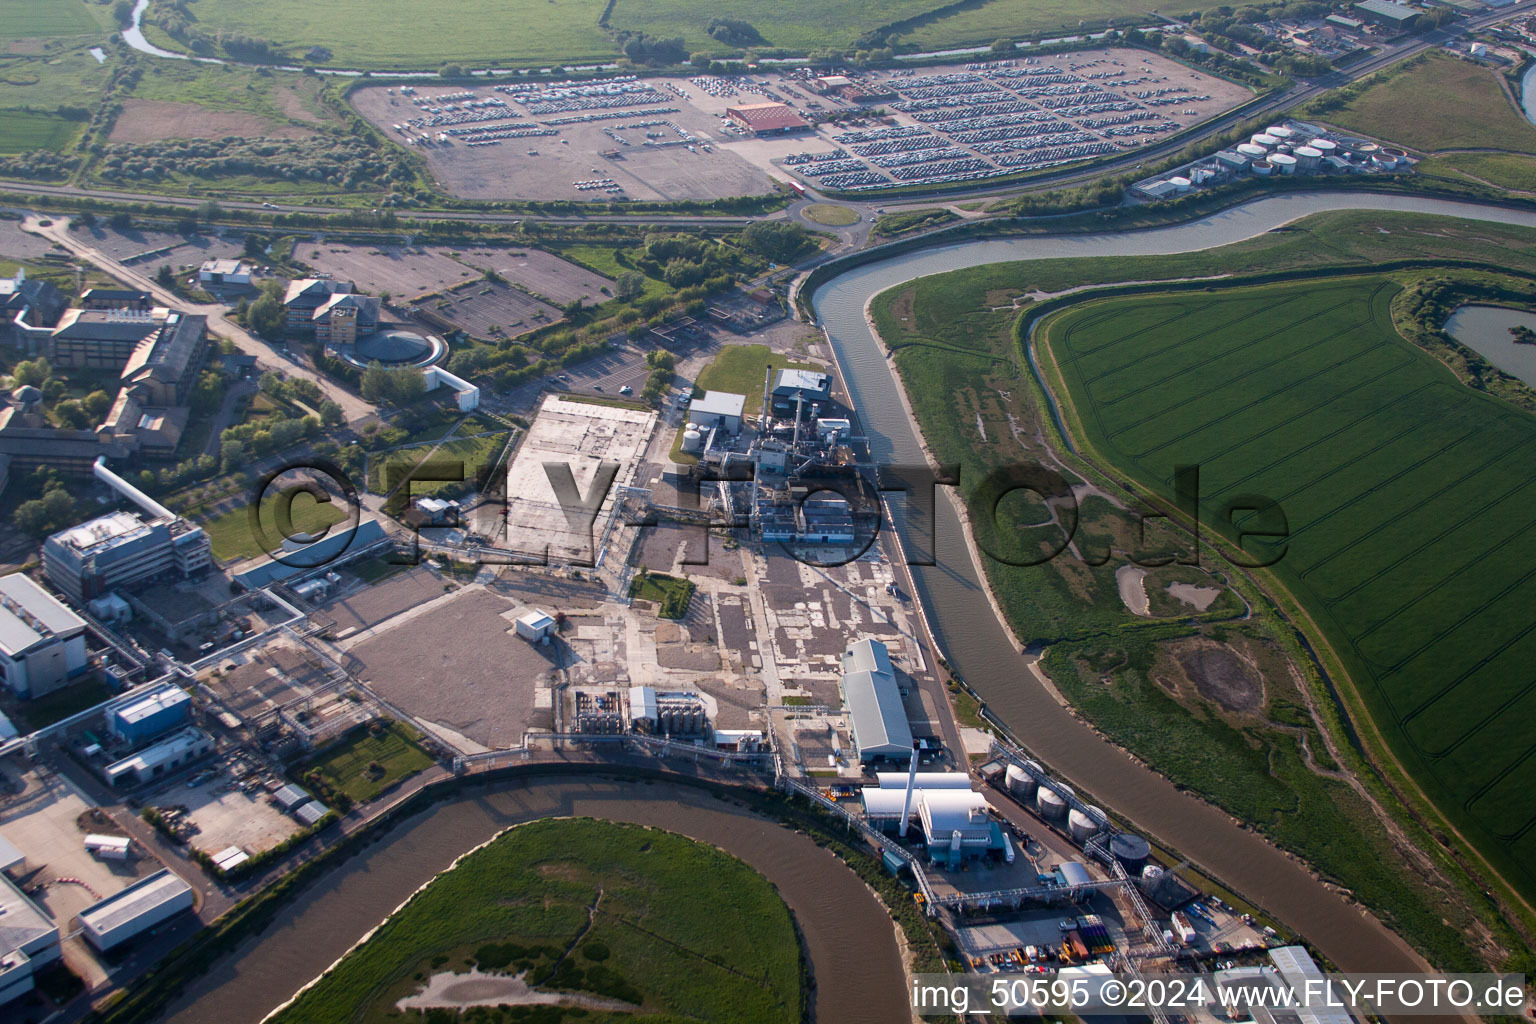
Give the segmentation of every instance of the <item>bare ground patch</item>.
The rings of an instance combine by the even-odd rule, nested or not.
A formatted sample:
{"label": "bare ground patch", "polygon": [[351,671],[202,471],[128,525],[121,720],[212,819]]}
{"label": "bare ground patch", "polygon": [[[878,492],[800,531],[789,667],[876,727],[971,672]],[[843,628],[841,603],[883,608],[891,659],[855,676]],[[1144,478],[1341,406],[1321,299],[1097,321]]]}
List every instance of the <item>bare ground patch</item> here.
{"label": "bare ground patch", "polygon": [[1230,713],[1255,714],[1264,706],[1264,681],[1255,667],[1227,646],[1207,640],[1197,640],[1176,650],[1173,657],[1201,696]]}
{"label": "bare ground patch", "polygon": [[263,116],[241,112],[211,110],[195,104],[152,100],[130,99],[125,101],[109,137],[110,142],[141,144],[176,138],[190,139],[199,138],[217,139],[232,136],[294,139],[312,137],[313,131],[294,125],[285,125]]}

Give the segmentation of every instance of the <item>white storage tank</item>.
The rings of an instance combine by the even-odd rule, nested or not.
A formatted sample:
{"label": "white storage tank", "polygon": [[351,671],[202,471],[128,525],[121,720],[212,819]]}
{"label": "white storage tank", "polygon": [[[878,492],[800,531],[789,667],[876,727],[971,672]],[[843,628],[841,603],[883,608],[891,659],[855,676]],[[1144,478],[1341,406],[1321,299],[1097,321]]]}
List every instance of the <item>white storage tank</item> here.
{"label": "white storage tank", "polygon": [[1106,817],[1103,811],[1096,807],[1090,806],[1083,810],[1073,809],[1068,816],[1068,828],[1073,840],[1080,845],[1084,844],[1104,826]]}
{"label": "white storage tank", "polygon": [[1272,163],[1268,160],[1257,160],[1252,166],[1253,171],[1256,175],[1265,176],[1271,175],[1274,169]]}
{"label": "white storage tank", "polygon": [[1192,182],[1189,178],[1181,176],[1174,176],[1167,179],[1169,184],[1173,185],[1176,191],[1180,193],[1189,191],[1192,186]]}
{"label": "white storage tank", "polygon": [[1296,159],[1298,170],[1309,172],[1314,171],[1319,167],[1323,154],[1320,150],[1310,146],[1304,146],[1296,149],[1293,155]]}
{"label": "white storage tank", "polygon": [[1035,795],[1037,784],[1035,778],[1018,765],[1009,765],[1006,772],[1006,787],[1009,794],[1021,801],[1027,801]]}
{"label": "white storage tank", "polygon": [[1259,160],[1264,158],[1267,152],[1264,147],[1250,143],[1244,143],[1235,147],[1238,153],[1248,157],[1252,160]]}
{"label": "white storage tank", "polygon": [[1037,809],[1042,817],[1050,821],[1060,821],[1067,816],[1068,805],[1065,799],[1048,787],[1039,787],[1036,799]]}
{"label": "white storage tank", "polygon": [[1379,154],[1385,160],[1390,160],[1393,167],[1403,164],[1407,158],[1406,152],[1400,149],[1386,147],[1382,147]]}
{"label": "white storage tank", "polygon": [[1295,172],[1298,162],[1297,158],[1289,154],[1275,153],[1269,158],[1269,162],[1282,174],[1288,175]]}
{"label": "white storage tank", "polygon": [[1294,134],[1292,130],[1283,126],[1276,125],[1266,128],[1264,134],[1270,135],[1278,139],[1284,140],[1292,138]]}
{"label": "white storage tank", "polygon": [[690,424],[685,431],[683,438],[682,449],[685,453],[695,454],[703,449],[705,442],[705,436],[697,426]]}
{"label": "white storage tank", "polygon": [[1263,147],[1267,150],[1277,146],[1280,140],[1276,137],[1267,133],[1258,133],[1252,136],[1250,140],[1251,144]]}
{"label": "white storage tank", "polygon": [[1396,158],[1383,151],[1379,151],[1370,155],[1370,163],[1374,168],[1382,170],[1390,170],[1395,168],[1397,164]]}
{"label": "white storage tank", "polygon": [[1311,148],[1318,150],[1324,156],[1335,155],[1339,148],[1337,144],[1330,140],[1318,138],[1314,140],[1309,144]]}

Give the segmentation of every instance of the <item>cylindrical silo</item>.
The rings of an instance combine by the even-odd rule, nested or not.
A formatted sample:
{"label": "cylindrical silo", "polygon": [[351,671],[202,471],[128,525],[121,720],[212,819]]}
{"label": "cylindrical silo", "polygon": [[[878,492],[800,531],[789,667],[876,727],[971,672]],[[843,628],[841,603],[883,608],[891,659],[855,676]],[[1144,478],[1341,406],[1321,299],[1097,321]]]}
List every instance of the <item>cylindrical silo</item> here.
{"label": "cylindrical silo", "polygon": [[1036,797],[1037,810],[1045,820],[1059,821],[1065,818],[1067,814],[1068,805],[1066,800],[1050,788],[1042,786],[1038,790]]}
{"label": "cylindrical silo", "polygon": [[1292,130],[1282,126],[1277,125],[1266,128],[1264,134],[1269,135],[1281,140],[1291,139],[1294,134]]}
{"label": "cylindrical silo", "polygon": [[1336,154],[1339,148],[1335,142],[1325,139],[1315,139],[1308,145],[1321,153],[1324,157]]}
{"label": "cylindrical silo", "polygon": [[1140,836],[1130,833],[1122,833],[1115,836],[1110,845],[1111,854],[1132,878],[1139,876],[1144,868],[1150,856],[1149,842]]}
{"label": "cylindrical silo", "polygon": [[1319,166],[1323,155],[1321,151],[1313,147],[1305,146],[1296,149],[1293,155],[1297,161],[1297,170],[1305,172],[1315,171]]}
{"label": "cylindrical silo", "polygon": [[702,450],[706,439],[696,425],[689,425],[685,431],[683,439],[682,451],[692,454]]}
{"label": "cylindrical silo", "polygon": [[1264,158],[1266,154],[1264,147],[1248,143],[1243,143],[1236,147],[1237,152],[1248,157],[1252,160],[1259,160]]}
{"label": "cylindrical silo", "polygon": [[1006,786],[1009,793],[1016,799],[1022,802],[1031,799],[1035,794],[1037,786],[1035,778],[1018,765],[1009,765],[1006,772]]}
{"label": "cylindrical silo", "polygon": [[1267,133],[1257,133],[1251,137],[1250,142],[1251,144],[1260,146],[1268,150],[1278,145],[1280,139]]}
{"label": "cylindrical silo", "polygon": [[1298,163],[1297,158],[1289,154],[1275,153],[1270,156],[1269,161],[1280,174],[1294,174]]}
{"label": "cylindrical silo", "polygon": [[1189,191],[1192,186],[1192,182],[1189,178],[1181,176],[1173,176],[1166,180],[1180,193]]}
{"label": "cylindrical silo", "polygon": [[1083,810],[1073,809],[1068,816],[1068,828],[1073,840],[1080,845],[1084,844],[1105,825],[1105,813],[1097,807],[1090,806]]}

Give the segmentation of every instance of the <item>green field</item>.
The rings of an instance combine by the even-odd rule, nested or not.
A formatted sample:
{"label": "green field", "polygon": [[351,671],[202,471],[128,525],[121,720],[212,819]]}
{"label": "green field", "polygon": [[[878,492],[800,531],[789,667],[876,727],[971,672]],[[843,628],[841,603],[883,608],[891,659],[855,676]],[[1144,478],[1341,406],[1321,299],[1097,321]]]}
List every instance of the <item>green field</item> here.
{"label": "green field", "polygon": [[1312,112],[1329,123],[1424,152],[1469,148],[1480,148],[1536,154],[1536,130],[1517,109],[1501,85],[1498,71],[1436,52],[1401,64],[1314,105]]}
{"label": "green field", "polygon": [[[1109,21],[1121,26],[1154,22],[1155,7],[1129,6],[1118,0],[991,0],[984,3],[967,5],[954,13],[929,21],[898,37],[901,42],[913,44],[923,50],[966,45],[986,45],[1000,38],[1026,40],[1079,31],[1079,22],[1086,22],[1089,28],[1101,27]],[[1222,0],[1195,0],[1177,7],[1180,18],[1192,11],[1202,11],[1222,5]],[[1258,0],[1238,0],[1224,5],[1239,9]]]}
{"label": "green field", "polygon": [[106,9],[87,5],[81,0],[6,0],[0,20],[0,39],[59,38],[98,34],[105,38],[102,21],[94,11]]}
{"label": "green field", "polygon": [[664,574],[648,572],[636,575],[632,580],[629,592],[630,597],[656,603],[658,618],[681,619],[686,615],[696,585],[689,580]]}
{"label": "green field", "polygon": [[612,59],[616,48],[598,24],[606,0],[458,0],[426,6],[411,0],[331,0],[323,4],[294,0],[270,0],[256,5],[235,0],[200,0],[188,6],[196,18],[196,28],[208,33],[231,32],[265,40],[297,58],[316,45],[332,50],[331,65],[362,68],[435,68],[449,61],[470,66],[520,66]]}
{"label": "green field", "polygon": [[68,147],[80,133],[83,126],[51,115],[14,110],[0,110],[0,154],[9,155],[41,150],[61,151]]}
{"label": "green field", "polygon": [[[1527,796],[1536,782],[1536,745],[1527,726],[1536,711],[1536,695],[1522,667],[1536,651],[1529,608],[1536,591],[1536,533],[1531,532],[1534,488],[1524,462],[1536,439],[1536,417],[1462,386],[1445,366],[1399,337],[1389,309],[1398,284],[1376,276],[1226,290],[1087,302],[1049,318],[1038,335],[1063,376],[1083,439],[1117,472],[1164,491],[1177,463],[1200,466],[1202,517],[1213,528],[1234,535],[1223,504],[1242,494],[1266,495],[1282,505],[1291,530],[1275,572],[1343,657],[1380,728],[1441,807],[1495,840],[1527,890],[1536,882],[1536,817]],[[1276,556],[1282,549],[1250,540],[1253,555]]]}
{"label": "green field", "polygon": [[[389,787],[432,766],[434,760],[419,744],[419,737],[414,730],[398,722],[391,722],[376,735],[366,729],[360,729],[354,735],[323,752],[320,757],[304,766],[303,772],[316,771],[327,787],[335,792],[343,793],[355,803],[364,803],[373,799]],[[379,768],[370,770],[375,763]]]}
{"label": "green field", "polygon": [[724,852],[668,832],[589,819],[553,819],[518,826],[464,858],[417,895],[275,1019],[278,1024],[367,1024],[402,1019],[394,1001],[419,991],[430,974],[478,969],[508,975],[525,972],[527,983],[541,990],[589,994],[638,1006],[634,1012],[552,1007],[487,1007],[469,1010],[464,1018],[486,1024],[529,1020],[597,1024],[694,1022],[728,1024],[794,1024],[802,1019],[803,990],[797,938],[789,911],[767,880]]}
{"label": "green field", "polygon": [[746,415],[754,415],[759,412],[766,368],[771,366],[774,372],[784,368],[823,371],[825,367],[810,363],[792,361],[781,355],[774,353],[765,345],[729,345],[722,348],[715,358],[699,375],[695,384],[695,393],[706,391],[719,391],[747,396]]}
{"label": "green field", "polygon": [[1419,174],[1464,180],[1470,178],[1501,188],[1517,191],[1536,192],[1536,156],[1512,153],[1488,153],[1460,152],[1427,158],[1415,168]]}
{"label": "green field", "polygon": [[694,0],[616,0],[609,22],[611,28],[637,30],[663,37],[681,36],[689,50],[716,53],[732,52],[741,49],[716,40],[705,32],[711,17],[743,20],[754,28],[767,46],[785,48],[802,53],[834,47],[850,47],[863,33],[894,21],[926,13],[942,5],[943,0],[891,0],[874,8],[848,0],[786,0],[763,7],[746,0],[722,0],[702,6]]}
{"label": "green field", "polygon": [[[221,560],[236,558],[257,558],[269,550],[251,524],[249,506],[242,504],[239,508],[226,512],[199,524],[208,533],[214,557]],[[298,494],[289,507],[294,531],[305,533],[317,531],[347,518],[349,513],[336,502],[322,504],[305,494]],[[276,543],[283,539],[276,524],[275,499],[269,498],[262,503],[260,519],[267,540]]]}

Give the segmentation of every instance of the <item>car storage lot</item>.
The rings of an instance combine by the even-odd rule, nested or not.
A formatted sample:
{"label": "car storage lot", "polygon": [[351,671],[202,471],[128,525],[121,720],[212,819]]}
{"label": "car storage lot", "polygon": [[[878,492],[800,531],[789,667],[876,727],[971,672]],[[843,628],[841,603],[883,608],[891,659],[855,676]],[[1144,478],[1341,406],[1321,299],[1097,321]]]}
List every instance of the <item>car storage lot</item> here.
{"label": "car storage lot", "polygon": [[293,256],[317,271],[355,282],[361,290],[375,294],[388,292],[397,302],[480,278],[488,269],[532,294],[561,306],[578,298],[590,305],[607,299],[603,292],[612,282],[594,272],[537,249],[480,247],[473,248],[385,246],[379,247],[300,241],[294,245]]}

